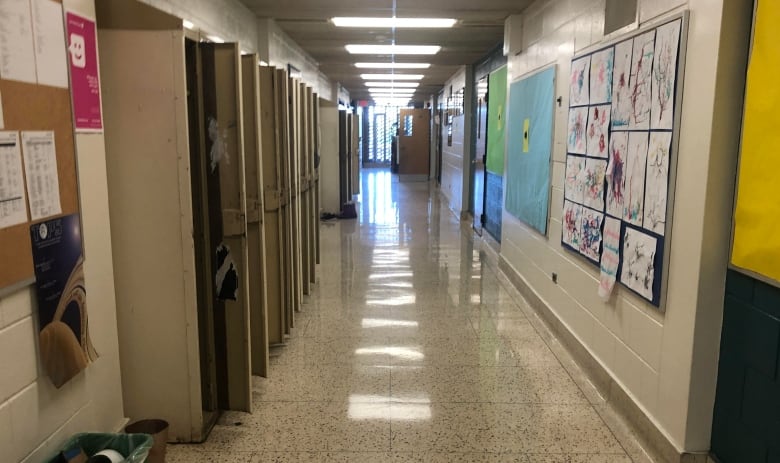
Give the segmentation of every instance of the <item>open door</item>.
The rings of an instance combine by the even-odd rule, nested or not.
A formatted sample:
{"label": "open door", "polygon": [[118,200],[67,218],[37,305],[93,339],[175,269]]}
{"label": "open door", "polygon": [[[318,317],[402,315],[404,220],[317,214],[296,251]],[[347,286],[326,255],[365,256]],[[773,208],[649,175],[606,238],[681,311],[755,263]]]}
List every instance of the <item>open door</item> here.
{"label": "open door", "polygon": [[245,197],[242,116],[241,67],[238,44],[201,43],[201,72],[206,143],[208,158],[205,186],[207,201],[209,250],[213,259],[211,263],[211,276],[215,285],[213,298],[218,395],[220,409],[251,411],[251,370],[248,262],[246,231],[246,204]]}
{"label": "open door", "polygon": [[242,79],[244,148],[246,203],[247,240],[250,317],[252,374],[267,377],[269,360],[268,328],[267,323],[266,278],[264,216],[262,205],[263,181],[263,164],[260,156],[261,150],[260,108],[258,57],[254,54],[242,56]]}
{"label": "open door", "polygon": [[275,71],[271,67],[261,66],[259,70],[261,149],[263,184],[263,199],[264,217],[263,226],[265,234],[266,282],[267,291],[266,295],[268,319],[268,341],[270,346],[281,345],[284,341],[286,325],[286,289],[287,283],[283,248],[284,238],[284,217],[282,207],[282,160],[278,155],[277,144],[275,91],[274,86]]}
{"label": "open door", "polygon": [[343,110],[338,110],[339,124],[339,189],[340,193],[339,200],[339,209],[343,208],[344,204],[351,199],[349,193],[350,172],[349,167],[350,152],[349,151],[349,120],[347,112]]}
{"label": "open door", "polygon": [[211,263],[212,259],[208,223],[208,198],[206,192],[207,153],[206,148],[206,137],[202,129],[206,126],[203,113],[202,84],[199,79],[201,64],[201,50],[198,43],[189,39],[185,41],[188,116],[190,159],[190,176],[192,192],[193,233],[196,279],[199,348],[200,360],[203,419],[204,423],[202,436],[206,436],[217,420],[219,408],[217,397],[217,378],[215,332],[215,311],[213,310],[214,286],[211,282]]}
{"label": "open door", "polygon": [[[290,181],[291,194],[292,234],[292,256],[293,308],[297,313],[301,308],[303,289],[302,284],[302,257],[301,253],[302,245],[301,220],[302,216],[301,211],[300,164],[300,109],[299,105],[300,95],[299,82],[297,78],[288,77],[288,96],[289,151]],[[295,327],[294,318],[291,327]]]}
{"label": "open door", "polygon": [[488,78],[486,76],[477,83],[477,114],[476,121],[477,125],[476,136],[476,147],[475,156],[472,161],[473,209],[473,228],[481,237],[485,219],[485,192],[486,174],[485,167],[486,159],[487,137],[488,93]]}
{"label": "open door", "polygon": [[405,108],[400,110],[399,159],[399,180],[404,181],[427,181],[429,176],[430,162],[430,109],[411,109]]}
{"label": "open door", "polygon": [[291,161],[290,148],[291,139],[289,121],[290,98],[289,91],[289,82],[286,70],[276,69],[274,77],[275,124],[276,148],[276,155],[280,163],[281,171],[281,202],[283,218],[283,234],[282,247],[284,254],[285,304],[284,332],[285,336],[290,335],[294,322],[295,303],[294,258],[294,247],[293,236],[294,232],[293,209],[293,191],[294,185],[292,179],[293,165]]}
{"label": "open door", "polygon": [[305,83],[299,83],[298,92],[298,97],[299,148],[299,165],[300,169],[299,180],[301,218],[300,222],[301,236],[301,275],[302,295],[311,295],[310,267],[311,263],[310,256],[312,244],[310,229],[312,225],[311,220],[311,211],[312,205],[310,199],[309,177],[310,173],[308,160],[310,147],[309,140],[308,100],[306,87]]}
{"label": "open door", "polygon": [[310,218],[309,239],[311,243],[309,257],[310,264],[309,269],[309,280],[311,284],[316,284],[316,270],[318,247],[318,234],[317,230],[319,222],[319,212],[317,204],[317,185],[315,161],[316,143],[315,102],[317,98],[311,87],[307,88],[307,105],[308,111],[307,115],[308,125],[308,153],[307,160],[309,173],[308,176],[310,211],[309,218]]}
{"label": "open door", "polygon": [[315,196],[315,209],[316,225],[315,230],[316,264],[321,264],[321,243],[320,238],[321,232],[319,219],[322,207],[320,173],[320,166],[322,153],[321,148],[320,109],[320,102],[318,94],[314,93],[313,98],[314,144],[315,150],[314,157],[314,180],[315,184],[314,188]]}
{"label": "open door", "polygon": [[351,176],[352,174],[351,183],[351,194],[354,195],[360,194],[360,151],[359,147],[360,141],[360,122],[361,118],[359,114],[352,114],[351,139]]}

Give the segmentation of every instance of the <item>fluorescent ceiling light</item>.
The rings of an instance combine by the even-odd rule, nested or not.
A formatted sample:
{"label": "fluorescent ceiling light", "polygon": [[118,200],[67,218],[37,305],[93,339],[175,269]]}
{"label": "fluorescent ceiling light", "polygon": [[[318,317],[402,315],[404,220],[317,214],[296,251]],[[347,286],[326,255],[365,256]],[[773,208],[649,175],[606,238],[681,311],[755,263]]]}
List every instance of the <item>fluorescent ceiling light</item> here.
{"label": "fluorescent ceiling light", "polygon": [[373,88],[369,89],[369,93],[374,94],[386,94],[384,93],[391,94],[389,93],[400,95],[405,95],[409,94],[410,95],[416,93],[416,89],[403,89],[381,88]]}
{"label": "fluorescent ceiling light", "polygon": [[371,95],[371,99],[376,100],[399,99],[399,100],[403,99],[407,100],[412,99],[413,95],[402,95],[394,94],[396,95],[388,94],[380,94],[376,95]]}
{"label": "fluorescent ceiling light", "polygon": [[265,60],[260,60],[259,63],[260,66],[268,66],[268,62],[264,61]]}
{"label": "fluorescent ceiling light", "polygon": [[209,35],[205,37],[212,42],[217,43],[224,43],[224,39],[221,38],[221,37],[213,35]]}
{"label": "fluorescent ceiling light", "polygon": [[183,25],[186,29],[190,29],[191,30],[195,29],[195,25],[191,21],[185,20],[183,20]]}
{"label": "fluorescent ceiling light", "polygon": [[369,89],[369,93],[374,94],[387,94],[406,95],[410,95],[416,93],[416,90],[412,89],[402,89],[380,88],[373,88]]}
{"label": "fluorescent ceiling light", "polygon": [[373,87],[400,88],[404,87],[405,88],[415,88],[419,86],[419,82],[397,82],[377,81],[375,82],[373,81],[363,83],[368,87]]}
{"label": "fluorescent ceiling light", "polygon": [[433,55],[439,52],[442,47],[435,45],[360,45],[350,44],[345,47],[350,54],[366,54],[389,55]]}
{"label": "fluorescent ceiling light", "polygon": [[365,80],[420,80],[425,76],[422,74],[361,74],[361,78]]}
{"label": "fluorescent ceiling light", "polygon": [[448,28],[452,27],[457,23],[457,19],[445,18],[408,18],[386,17],[382,18],[378,17],[335,17],[330,19],[336,27],[369,28]]}
{"label": "fluorescent ceiling light", "polygon": [[367,62],[359,62],[355,63],[355,67],[363,69],[426,69],[430,68],[431,64],[429,63],[383,63],[375,62],[377,63]]}

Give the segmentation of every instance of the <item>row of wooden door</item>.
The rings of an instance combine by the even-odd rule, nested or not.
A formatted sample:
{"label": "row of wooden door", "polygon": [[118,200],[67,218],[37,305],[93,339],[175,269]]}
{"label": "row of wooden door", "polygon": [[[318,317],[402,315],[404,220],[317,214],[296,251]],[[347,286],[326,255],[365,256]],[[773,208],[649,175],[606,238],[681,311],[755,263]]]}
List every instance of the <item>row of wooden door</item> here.
{"label": "row of wooden door", "polygon": [[107,172],[120,354],[125,412],[131,419],[162,418],[169,422],[171,441],[203,441],[222,410],[252,411],[252,376],[268,376],[269,347],[284,344],[295,323],[295,315],[315,281],[319,249],[319,185],[315,155],[318,148],[318,95],[284,70],[258,65],[258,55],[241,55],[238,43],[215,44],[188,39],[180,20],[136,2],[104,2],[98,8]]}
{"label": "row of wooden door", "polygon": [[251,410],[251,375],[268,376],[269,346],[282,345],[295,324],[295,313],[300,310],[303,296],[310,293],[314,282],[318,251],[318,180],[315,169],[317,95],[301,81],[288,76],[285,70],[258,66],[257,55],[240,55],[238,45],[188,42],[188,62],[195,66],[197,79],[187,93],[200,97],[190,105],[193,204],[198,204],[194,217],[196,255],[201,256],[198,290],[201,338],[214,347],[203,351],[201,369],[216,377],[203,376],[203,385],[220,409]]}

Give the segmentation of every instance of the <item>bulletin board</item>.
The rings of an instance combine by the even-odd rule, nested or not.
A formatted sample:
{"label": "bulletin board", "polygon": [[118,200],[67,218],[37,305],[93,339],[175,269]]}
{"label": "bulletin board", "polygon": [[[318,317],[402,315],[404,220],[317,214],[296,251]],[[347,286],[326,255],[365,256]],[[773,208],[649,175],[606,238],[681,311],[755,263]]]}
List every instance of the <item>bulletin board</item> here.
{"label": "bulletin board", "polygon": [[673,203],[688,19],[688,11],[650,27],[641,29],[590,52],[573,57],[569,79],[569,102],[566,144],[567,148],[561,240],[563,247],[600,267],[599,295],[608,300],[616,281],[657,307],[662,308],[665,300],[667,257]]}
{"label": "bulletin board", "polygon": [[19,2],[4,2],[0,7],[0,127],[0,181],[0,245],[0,293],[31,283],[34,277],[30,225],[79,212],[78,187],[73,128],[62,5],[61,1],[49,0],[31,0]]}
{"label": "bulletin board", "polygon": [[780,91],[776,85],[777,74],[780,69],[780,50],[777,45],[780,35],[777,23],[780,18],[780,5],[775,2],[757,2],[752,49],[748,69],[743,128],[734,222],[731,261],[733,267],[776,286],[780,286],[780,248],[776,234],[780,226],[780,204],[777,200],[777,147],[780,143],[780,134],[777,130],[778,116],[776,108],[780,100]]}
{"label": "bulletin board", "polygon": [[487,159],[486,166],[487,170],[500,176],[503,176],[504,172],[506,141],[505,136],[506,107],[507,103],[507,65],[491,73],[489,77],[489,102],[488,107],[487,144]]}
{"label": "bulletin board", "polygon": [[556,70],[554,66],[513,82],[510,87],[508,124],[506,200],[506,210],[511,214],[543,234],[547,233],[550,197],[551,159],[554,115]]}

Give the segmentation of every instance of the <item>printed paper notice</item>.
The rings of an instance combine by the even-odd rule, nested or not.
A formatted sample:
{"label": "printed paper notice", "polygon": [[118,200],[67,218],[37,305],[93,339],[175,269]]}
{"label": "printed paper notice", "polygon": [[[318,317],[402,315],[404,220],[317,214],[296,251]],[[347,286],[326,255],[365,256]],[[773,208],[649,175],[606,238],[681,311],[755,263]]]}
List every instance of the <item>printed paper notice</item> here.
{"label": "printed paper notice", "polygon": [[24,180],[22,166],[22,158],[18,132],[0,132],[0,228],[5,228],[27,222],[28,218],[25,197]]}
{"label": "printed paper notice", "polygon": [[37,69],[37,76],[39,84],[64,88],[68,88],[67,60],[65,36],[63,20],[62,4],[50,0],[32,0],[33,25],[35,44],[35,57]]}
{"label": "printed paper notice", "polygon": [[36,70],[31,13],[29,0],[2,0],[0,4],[0,75],[3,79],[20,81],[32,83],[36,83]]}
{"label": "printed paper notice", "polygon": [[102,132],[102,120],[100,86],[98,71],[98,63],[96,25],[94,20],[80,16],[71,12],[66,13],[66,26],[68,41],[68,48],[71,88],[75,128],[76,132]]}
{"label": "printed paper notice", "polygon": [[54,132],[22,132],[23,155],[32,220],[36,221],[62,213],[61,209]]}
{"label": "printed paper notice", "polygon": [[613,290],[616,280],[620,259],[621,221],[610,217],[606,217],[604,224],[604,229],[602,235],[602,251],[600,267],[600,281],[598,293],[601,298],[605,300],[609,299]]}

